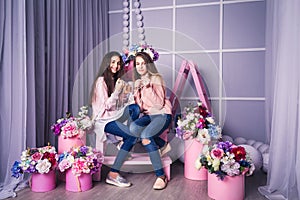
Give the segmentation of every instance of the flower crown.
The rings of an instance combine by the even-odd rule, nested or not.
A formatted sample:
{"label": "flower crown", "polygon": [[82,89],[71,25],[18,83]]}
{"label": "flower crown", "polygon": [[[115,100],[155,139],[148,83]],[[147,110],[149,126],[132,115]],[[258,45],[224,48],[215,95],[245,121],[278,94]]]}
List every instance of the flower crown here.
{"label": "flower crown", "polygon": [[135,58],[136,54],[140,52],[144,52],[148,54],[151,58],[154,61],[158,60],[159,56],[159,53],[149,45],[139,45],[133,44],[129,49],[125,49],[123,54],[122,55],[122,59],[124,63],[127,63]]}

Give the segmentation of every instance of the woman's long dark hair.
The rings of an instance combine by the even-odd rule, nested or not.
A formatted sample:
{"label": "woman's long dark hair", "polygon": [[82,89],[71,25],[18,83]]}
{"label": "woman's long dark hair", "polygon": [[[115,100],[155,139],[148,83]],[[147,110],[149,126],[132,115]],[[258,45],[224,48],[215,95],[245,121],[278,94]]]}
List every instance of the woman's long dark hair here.
{"label": "woman's long dark hair", "polygon": [[[94,100],[94,92],[96,85],[97,79],[102,76],[108,88],[108,96],[110,97],[114,90],[115,84],[118,78],[121,78],[125,73],[124,68],[124,64],[121,56],[119,52],[115,51],[111,51],[104,56],[98,72],[93,83],[91,92],[90,93],[90,103],[91,105],[93,98]],[[120,70],[116,73],[114,74],[112,73],[110,68],[111,58],[115,56],[118,56],[120,59],[120,66],[121,66]]]}
{"label": "woman's long dark hair", "polygon": [[150,76],[155,75],[156,75],[160,76],[156,67],[153,61],[149,55],[150,54],[148,54],[144,52],[138,52],[135,57],[134,62],[134,66],[133,79],[134,81],[140,78],[141,78],[140,73],[139,75],[136,69],[136,57],[142,57],[145,62],[148,72]]}

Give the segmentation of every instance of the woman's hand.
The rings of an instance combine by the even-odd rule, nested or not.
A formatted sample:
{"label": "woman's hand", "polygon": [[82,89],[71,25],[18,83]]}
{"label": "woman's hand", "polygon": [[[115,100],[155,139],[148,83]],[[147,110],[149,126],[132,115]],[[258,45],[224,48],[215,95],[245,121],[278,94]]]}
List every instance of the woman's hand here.
{"label": "woman's hand", "polygon": [[137,89],[141,88],[143,85],[142,80],[141,79],[137,79],[134,84],[134,88]]}
{"label": "woman's hand", "polygon": [[119,93],[121,92],[125,85],[125,82],[121,79],[120,78],[116,81],[115,90],[116,91]]}

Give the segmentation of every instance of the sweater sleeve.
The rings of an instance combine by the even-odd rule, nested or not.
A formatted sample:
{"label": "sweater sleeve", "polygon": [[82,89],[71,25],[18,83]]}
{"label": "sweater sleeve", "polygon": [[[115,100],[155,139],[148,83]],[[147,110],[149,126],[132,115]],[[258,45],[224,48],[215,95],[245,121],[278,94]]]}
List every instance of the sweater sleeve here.
{"label": "sweater sleeve", "polygon": [[163,108],[165,103],[165,90],[163,84],[162,78],[159,76],[153,76],[149,86],[146,86],[142,88],[141,93],[141,100],[143,103],[145,107],[151,107],[156,109],[159,110]]}
{"label": "sweater sleeve", "polygon": [[92,102],[93,116],[93,120],[95,117],[100,118],[103,116],[106,111],[113,110],[115,109],[116,102],[118,98],[119,94],[117,91],[113,92],[109,98],[108,95],[108,91],[107,86],[105,82],[103,77],[99,77],[97,80],[94,92],[94,96]]}

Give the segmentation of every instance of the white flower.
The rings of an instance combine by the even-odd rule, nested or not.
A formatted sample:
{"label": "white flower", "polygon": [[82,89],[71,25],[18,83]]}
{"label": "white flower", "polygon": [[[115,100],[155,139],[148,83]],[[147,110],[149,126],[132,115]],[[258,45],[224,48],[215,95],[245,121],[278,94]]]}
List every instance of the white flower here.
{"label": "white flower", "polygon": [[211,117],[207,117],[206,119],[209,123],[214,124],[215,122],[213,118]]}
{"label": "white flower", "polygon": [[209,133],[207,129],[200,129],[198,130],[197,139],[203,144],[208,144],[208,143],[211,139],[211,135],[210,137]]}
{"label": "white flower", "polygon": [[195,166],[198,171],[202,166],[201,162],[200,161],[200,157],[198,157],[195,162]]}
{"label": "white flower", "polygon": [[220,164],[220,160],[218,159],[214,159],[212,163],[212,167],[214,168],[214,171],[218,171],[219,169]]}
{"label": "white flower", "polygon": [[187,125],[188,123],[188,121],[186,120],[178,120],[178,125],[179,127],[183,127]]}
{"label": "white flower", "polygon": [[48,159],[43,159],[45,160],[39,160],[36,166],[36,168],[40,174],[48,173],[51,167],[51,164]]}
{"label": "white flower", "polygon": [[75,161],[75,160],[74,156],[70,155],[69,156],[68,154],[67,159],[70,163],[74,163]]}

